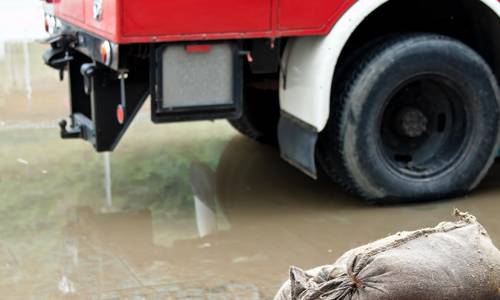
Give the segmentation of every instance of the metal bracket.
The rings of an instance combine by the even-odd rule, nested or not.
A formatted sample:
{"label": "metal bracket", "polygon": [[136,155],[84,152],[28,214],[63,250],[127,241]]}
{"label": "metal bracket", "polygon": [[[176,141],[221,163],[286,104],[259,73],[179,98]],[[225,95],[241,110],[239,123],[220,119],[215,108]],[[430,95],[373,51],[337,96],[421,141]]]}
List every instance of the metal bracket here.
{"label": "metal bracket", "polygon": [[59,123],[60,131],[60,135],[62,139],[77,139],[82,137],[82,132],[80,127],[72,127],[68,129],[67,128],[67,121],[63,119]]}
{"label": "metal bracket", "polygon": [[[92,62],[91,60],[75,52],[75,59],[69,63],[71,106],[71,118],[72,122],[71,129],[67,129],[66,121],[60,123],[62,138],[81,138],[91,142],[98,152],[112,151],[118,144],[120,140],[149,94],[148,68],[136,69],[126,75]],[[126,106],[120,114],[123,117],[118,117],[118,108],[125,103],[125,94],[127,97]]]}

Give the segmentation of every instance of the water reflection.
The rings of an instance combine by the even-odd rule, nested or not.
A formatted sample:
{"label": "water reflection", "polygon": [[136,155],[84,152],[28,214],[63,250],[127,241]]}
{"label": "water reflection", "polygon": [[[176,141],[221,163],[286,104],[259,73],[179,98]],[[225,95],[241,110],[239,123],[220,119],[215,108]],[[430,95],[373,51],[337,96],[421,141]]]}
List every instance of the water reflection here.
{"label": "water reflection", "polygon": [[105,197],[106,201],[104,210],[105,209],[111,209],[112,205],[113,205],[112,200],[112,186],[111,171],[110,152],[106,152],[102,154],[103,159],[104,171],[104,181]]}
{"label": "water reflection", "polygon": [[28,43],[29,42],[25,41],[22,44],[23,51],[24,67],[24,77],[26,92],[27,104],[27,108],[28,112],[31,111],[32,107],[32,91],[31,74],[30,67],[31,69],[30,62],[29,51],[28,47]]}
{"label": "water reflection", "polygon": [[200,162],[192,162],[190,170],[190,180],[193,192],[196,220],[199,236],[204,237],[217,232],[217,204],[215,186],[215,173],[207,164]]}
{"label": "water reflection", "polygon": [[[498,241],[500,229],[496,214],[499,203],[486,186],[474,197],[447,202],[395,207],[376,207],[368,206],[344,193],[326,181],[315,182],[280,161],[276,150],[236,137],[225,147],[215,171],[207,163],[196,161],[191,163],[188,175],[191,187],[190,197],[195,213],[186,219],[180,213],[176,222],[196,224],[198,238],[178,232],[172,243],[164,243],[161,236],[172,232],[173,223],[156,220],[162,215],[150,209],[117,211],[110,213],[99,213],[89,207],[77,208],[76,218],[66,225],[66,237],[73,240],[68,249],[72,272],[66,273],[64,277],[73,282],[76,291],[86,291],[98,286],[102,292],[114,288],[115,295],[147,287],[153,289],[150,293],[181,300],[182,292],[188,290],[195,295],[205,295],[218,290],[218,295],[232,298],[234,292],[246,299],[269,299],[286,275],[287,267],[292,264],[307,267],[329,263],[345,250],[400,230],[429,226],[448,218],[453,207],[471,210],[488,226],[493,237]],[[78,259],[73,258],[76,244]]]}

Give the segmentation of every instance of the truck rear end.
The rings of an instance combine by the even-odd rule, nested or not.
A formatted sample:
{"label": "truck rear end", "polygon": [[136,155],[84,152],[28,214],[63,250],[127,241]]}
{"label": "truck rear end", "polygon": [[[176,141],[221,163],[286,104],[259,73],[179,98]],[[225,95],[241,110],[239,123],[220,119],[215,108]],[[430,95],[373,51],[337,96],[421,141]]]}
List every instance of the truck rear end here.
{"label": "truck rear end", "polygon": [[[83,0],[63,1],[46,1],[46,27],[51,36],[48,41],[52,46],[44,58],[47,64],[59,70],[62,78],[65,71],[69,74],[71,101],[71,123],[61,122],[61,137],[66,138],[82,138],[91,142],[98,151],[112,151],[147,97],[152,96],[152,120],[157,123],[176,121],[227,118],[238,118],[241,114],[241,106],[243,83],[243,59],[253,62],[246,48],[254,46],[244,44],[242,38],[263,37],[271,34],[271,0],[264,0],[255,2],[223,0],[217,1],[151,1],[147,3],[137,0]],[[277,55],[277,48],[268,41],[260,41],[268,44],[267,51]],[[278,55],[275,56],[271,72],[276,72]]]}

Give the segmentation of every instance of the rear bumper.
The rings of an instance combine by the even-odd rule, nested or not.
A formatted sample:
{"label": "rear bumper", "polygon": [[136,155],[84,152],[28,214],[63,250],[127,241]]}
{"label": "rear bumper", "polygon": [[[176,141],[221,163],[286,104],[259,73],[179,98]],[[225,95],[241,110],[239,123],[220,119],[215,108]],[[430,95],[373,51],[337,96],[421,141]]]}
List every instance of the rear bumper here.
{"label": "rear bumper", "polygon": [[[60,49],[66,51],[76,51],[88,57],[94,61],[105,65],[111,69],[117,71],[121,68],[123,68],[120,61],[120,48],[118,44],[109,41],[101,37],[88,32],[73,25],[63,22],[59,22],[60,26],[61,27],[55,28],[54,33],[44,41],[51,44],[53,49]],[[109,43],[111,51],[111,58],[107,62],[102,59],[100,51],[103,43]]]}
{"label": "rear bumper", "polygon": [[[86,140],[93,144],[98,152],[113,151],[147,97],[152,94],[151,116],[153,121],[159,123],[195,120],[209,120],[225,118],[239,118],[242,110],[243,64],[244,51],[241,43],[223,41],[201,45],[210,50],[202,52],[190,51],[195,43],[124,45],[112,44],[111,59],[107,61],[101,57],[101,46],[108,41],[70,25],[62,23],[61,28],[47,40],[52,46],[43,56],[46,64],[60,71],[61,79],[67,70],[69,79],[70,101],[71,105],[70,124],[64,121],[60,123],[62,138],[77,138]],[[165,55],[167,47],[169,56]]]}
{"label": "rear bumper", "polygon": [[120,68],[119,46],[113,44],[113,50],[111,58],[107,63],[101,59],[100,51],[101,45],[105,40],[88,33],[64,24],[58,31],[46,41],[52,46],[43,56],[45,63],[61,72],[61,79],[66,71],[69,75],[70,107],[70,125],[65,121],[60,121],[61,137],[65,139],[72,138],[79,138],[89,141],[98,152],[113,151],[149,94],[149,67],[147,62],[132,64],[130,69]]}

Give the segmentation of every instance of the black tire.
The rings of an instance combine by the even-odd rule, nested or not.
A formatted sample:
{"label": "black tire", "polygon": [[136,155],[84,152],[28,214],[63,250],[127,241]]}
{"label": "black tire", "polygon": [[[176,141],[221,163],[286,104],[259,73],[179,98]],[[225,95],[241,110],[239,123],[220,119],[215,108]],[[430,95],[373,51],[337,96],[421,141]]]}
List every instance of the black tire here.
{"label": "black tire", "polygon": [[270,90],[261,90],[253,88],[246,88],[245,90],[243,102],[243,115],[238,119],[229,120],[229,123],[239,132],[252,139],[262,143],[276,145],[277,143],[277,128],[280,115],[278,91]]}
{"label": "black tire", "polygon": [[465,194],[477,186],[495,160],[500,140],[500,95],[497,81],[488,65],[476,52],[460,42],[447,37],[430,34],[412,34],[389,38],[367,52],[350,71],[342,92],[332,94],[332,115],[318,142],[318,162],[326,173],[350,191],[366,199],[377,202],[421,201],[452,197]]}

